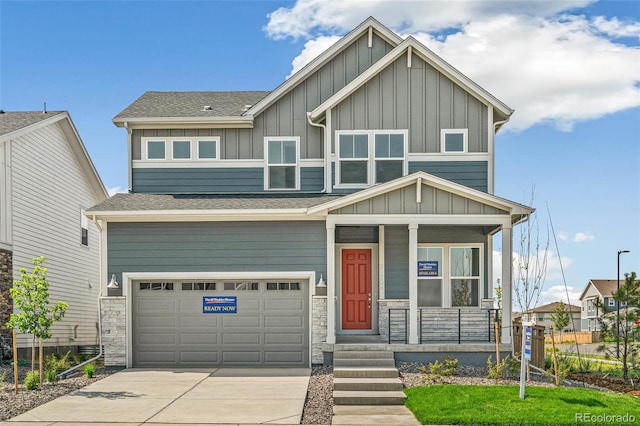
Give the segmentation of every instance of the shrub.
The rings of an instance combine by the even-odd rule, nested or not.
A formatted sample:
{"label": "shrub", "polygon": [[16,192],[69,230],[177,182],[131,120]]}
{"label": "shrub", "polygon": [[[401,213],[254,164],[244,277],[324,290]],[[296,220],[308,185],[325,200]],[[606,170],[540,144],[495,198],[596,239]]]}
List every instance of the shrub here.
{"label": "shrub", "polygon": [[433,380],[441,382],[443,377],[447,377],[453,375],[457,369],[459,365],[458,359],[447,357],[446,356],[441,364],[438,360],[432,363],[428,363],[429,366],[428,370],[425,366],[421,366],[420,369],[426,376],[421,380],[424,382],[430,378],[434,379]]}
{"label": "shrub", "polygon": [[95,366],[91,363],[84,365],[84,373],[85,377],[89,378],[93,378],[95,374]]}
{"label": "shrub", "polygon": [[65,355],[56,354],[52,354],[45,358],[45,380],[50,383],[55,382],[56,376],[66,370],[70,367],[70,354],[68,351]]}
{"label": "shrub", "polygon": [[520,367],[520,363],[516,360],[508,356],[506,357],[500,362],[493,363],[490,355],[487,361],[487,367],[488,371],[487,378],[496,380],[497,381],[504,379],[508,376],[517,377]]}
{"label": "shrub", "polygon": [[31,371],[27,373],[27,374],[24,381],[24,385],[27,390],[37,390],[39,387],[40,383],[39,372],[37,371]]}

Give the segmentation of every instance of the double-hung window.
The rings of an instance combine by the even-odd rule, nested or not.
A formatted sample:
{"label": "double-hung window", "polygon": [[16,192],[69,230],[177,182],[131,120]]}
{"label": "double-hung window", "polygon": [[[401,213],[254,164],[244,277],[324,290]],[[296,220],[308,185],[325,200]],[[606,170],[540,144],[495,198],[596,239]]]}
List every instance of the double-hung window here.
{"label": "double-hung window", "polygon": [[298,189],[298,149],[299,139],[295,138],[265,138],[267,164],[265,168],[265,189],[274,190],[294,190]]}
{"label": "double-hung window", "polygon": [[339,136],[340,184],[369,185],[369,139],[367,134],[342,134]]}
{"label": "double-hung window", "polygon": [[363,131],[341,132],[337,133],[337,148],[338,160],[336,166],[336,185],[346,187],[365,187],[373,184],[385,182],[405,175],[406,155],[406,131]]}
{"label": "double-hung window", "polygon": [[81,209],[80,215],[81,214],[80,220],[81,224],[81,244],[84,246],[88,246],[88,219],[86,215],[85,214],[85,210]]}
{"label": "double-hung window", "polygon": [[404,134],[375,134],[375,183],[380,183],[392,180],[403,176],[404,168]]}
{"label": "double-hung window", "polygon": [[479,306],[480,274],[480,247],[450,247],[450,268],[451,290],[451,303],[453,307],[470,306]]}
{"label": "double-hung window", "polygon": [[441,307],[442,303],[443,285],[443,247],[419,247],[418,252],[418,307]]}

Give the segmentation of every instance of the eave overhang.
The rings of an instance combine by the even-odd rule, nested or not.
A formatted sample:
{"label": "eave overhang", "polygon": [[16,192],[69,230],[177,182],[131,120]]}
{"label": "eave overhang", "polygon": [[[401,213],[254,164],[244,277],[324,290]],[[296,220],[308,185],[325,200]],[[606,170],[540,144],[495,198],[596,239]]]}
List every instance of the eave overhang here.
{"label": "eave overhang", "polygon": [[216,128],[253,128],[254,122],[253,115],[245,115],[241,116],[219,117],[150,117],[122,118],[114,119],[113,122],[117,127],[138,128],[152,127],[155,128],[176,128],[204,126]]}

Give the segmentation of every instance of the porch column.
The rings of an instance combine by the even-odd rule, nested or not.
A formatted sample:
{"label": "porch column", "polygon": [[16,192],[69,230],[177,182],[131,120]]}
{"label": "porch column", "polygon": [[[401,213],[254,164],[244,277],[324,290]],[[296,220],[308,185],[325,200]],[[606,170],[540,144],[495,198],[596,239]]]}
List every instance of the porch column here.
{"label": "porch column", "polygon": [[501,343],[512,343],[512,251],[513,247],[512,228],[512,224],[503,225],[502,232],[502,326],[502,334]]}
{"label": "porch column", "polygon": [[408,224],[409,234],[409,321],[408,325],[409,331],[408,335],[409,339],[409,344],[419,344],[418,321],[418,304],[417,302],[418,296],[417,261],[418,239],[418,224]]}
{"label": "porch column", "polygon": [[326,239],[327,249],[327,332],[326,343],[331,344],[335,344],[336,340],[336,329],[335,325],[336,311],[335,307],[336,303],[336,285],[335,256],[335,225],[327,223],[326,227],[327,231]]}

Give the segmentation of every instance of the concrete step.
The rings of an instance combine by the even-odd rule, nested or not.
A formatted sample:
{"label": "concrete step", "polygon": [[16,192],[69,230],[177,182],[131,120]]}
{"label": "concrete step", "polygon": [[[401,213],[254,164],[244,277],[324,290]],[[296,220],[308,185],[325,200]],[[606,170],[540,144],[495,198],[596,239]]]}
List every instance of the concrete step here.
{"label": "concrete step", "polygon": [[333,363],[334,367],[353,366],[364,366],[391,367],[395,367],[395,361],[392,359],[376,358],[378,359],[350,358],[334,358]]}
{"label": "concrete step", "polygon": [[334,390],[337,391],[402,391],[403,385],[399,378],[334,378]]}
{"label": "concrete step", "polygon": [[404,405],[365,406],[355,405],[337,405],[333,407],[334,414],[332,421],[332,425],[396,425],[394,426],[407,425],[417,426],[421,424],[416,420],[414,415]]}
{"label": "concrete step", "polygon": [[404,405],[406,395],[401,391],[334,391],[333,394],[334,404],[339,405]]}
{"label": "concrete step", "polygon": [[394,353],[391,351],[374,351],[350,350],[344,351],[334,350],[333,355],[334,360],[337,359],[356,359],[360,358],[371,359],[394,359]]}
{"label": "concrete step", "polygon": [[334,367],[334,378],[395,378],[399,377],[398,370],[394,367],[374,367],[352,366]]}

